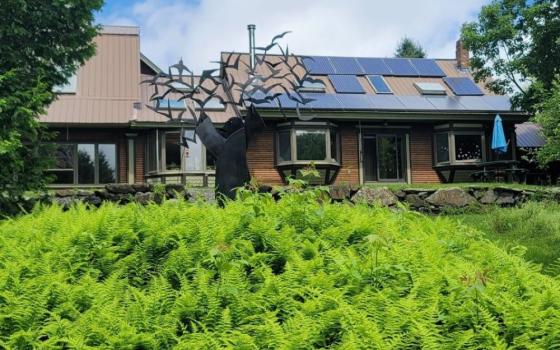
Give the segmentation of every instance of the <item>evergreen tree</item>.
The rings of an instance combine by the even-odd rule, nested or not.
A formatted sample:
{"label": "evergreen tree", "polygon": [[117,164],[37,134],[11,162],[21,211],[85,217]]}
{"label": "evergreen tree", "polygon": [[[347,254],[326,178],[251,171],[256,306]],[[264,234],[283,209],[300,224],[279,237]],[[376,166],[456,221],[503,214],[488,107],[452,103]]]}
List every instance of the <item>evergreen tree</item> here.
{"label": "evergreen tree", "polygon": [[398,44],[397,48],[395,52],[395,57],[404,58],[424,58],[427,56],[425,51],[418,42],[416,42],[410,38],[404,37]]}

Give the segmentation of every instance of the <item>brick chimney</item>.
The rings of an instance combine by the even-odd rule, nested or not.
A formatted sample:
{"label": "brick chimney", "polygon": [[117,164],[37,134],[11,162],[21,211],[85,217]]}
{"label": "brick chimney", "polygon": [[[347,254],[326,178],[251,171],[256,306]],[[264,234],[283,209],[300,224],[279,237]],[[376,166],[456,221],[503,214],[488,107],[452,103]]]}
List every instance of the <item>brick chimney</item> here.
{"label": "brick chimney", "polygon": [[459,39],[456,43],[456,59],[458,68],[463,69],[465,69],[469,67],[469,59],[470,61],[469,53],[468,49],[465,48],[463,42]]}

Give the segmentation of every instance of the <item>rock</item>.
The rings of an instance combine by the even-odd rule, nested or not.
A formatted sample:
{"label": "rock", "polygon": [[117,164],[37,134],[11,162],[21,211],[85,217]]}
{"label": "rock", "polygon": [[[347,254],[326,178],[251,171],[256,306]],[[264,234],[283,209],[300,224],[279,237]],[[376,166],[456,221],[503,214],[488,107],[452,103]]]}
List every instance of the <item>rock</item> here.
{"label": "rock", "polygon": [[165,187],[165,191],[167,192],[172,191],[179,192],[183,192],[185,189],[183,185],[181,184],[176,184],[170,183],[172,184],[166,184]]}
{"label": "rock", "polygon": [[346,185],[332,185],[330,186],[329,187],[329,191],[331,199],[335,201],[342,201],[346,200],[350,198],[351,192],[350,186]]}
{"label": "rock", "polygon": [[386,187],[376,187],[372,188],[364,187],[359,190],[352,198],[353,203],[360,203],[358,202],[366,203],[370,205],[377,204],[384,206],[391,206],[395,205],[399,201],[396,195]]}
{"label": "rock", "polygon": [[150,184],[144,183],[134,183],[136,184],[132,184],[132,188],[133,188],[135,192],[151,192],[152,188],[151,188]]}
{"label": "rock", "polygon": [[272,191],[272,186],[268,185],[259,185],[258,189],[258,193],[271,193]]}
{"label": "rock", "polygon": [[120,194],[131,194],[135,193],[135,191],[131,184],[108,184],[104,186],[108,193]]}
{"label": "rock", "polygon": [[76,196],[85,197],[89,196],[93,194],[93,192],[89,191],[81,190],[79,190],[75,192],[75,194]]}
{"label": "rock", "polygon": [[408,194],[417,194],[424,193],[431,194],[437,191],[435,190],[437,189],[415,188],[405,188],[401,190]]}
{"label": "rock", "polygon": [[55,197],[70,197],[74,196],[75,192],[73,190],[67,189],[61,189],[55,191]]}
{"label": "rock", "polygon": [[498,197],[493,189],[488,189],[484,194],[479,200],[481,204],[494,204],[498,198]]}
{"label": "rock", "polygon": [[516,201],[514,195],[511,193],[505,192],[501,192],[497,197],[495,203],[501,205],[512,205],[516,203]]}
{"label": "rock", "polygon": [[154,201],[154,194],[150,192],[137,192],[134,197],[136,202],[143,205],[146,205],[153,201]]}
{"label": "rock", "polygon": [[83,203],[98,207],[102,204],[102,199],[97,196],[93,195],[89,195],[82,199],[82,201]]}
{"label": "rock", "polygon": [[438,190],[434,193],[425,199],[427,202],[435,206],[442,207],[448,207],[459,208],[463,207],[477,203],[476,199],[463,190],[459,188],[455,187],[449,188],[443,188]]}
{"label": "rock", "polygon": [[116,195],[108,192],[105,190],[96,190],[95,192],[94,190],[94,195],[102,199],[102,200],[111,201],[115,201],[116,199]]}
{"label": "rock", "polygon": [[407,194],[404,200],[406,202],[412,207],[416,209],[421,208],[425,208],[427,205],[426,201],[421,198],[420,195],[416,194]]}
{"label": "rock", "polygon": [[56,197],[54,200],[55,203],[59,205],[60,205],[63,210],[67,210],[76,203],[76,200],[74,198],[67,196],[63,197]]}
{"label": "rock", "polygon": [[401,190],[398,190],[393,193],[400,199],[398,200],[405,200],[407,193]]}

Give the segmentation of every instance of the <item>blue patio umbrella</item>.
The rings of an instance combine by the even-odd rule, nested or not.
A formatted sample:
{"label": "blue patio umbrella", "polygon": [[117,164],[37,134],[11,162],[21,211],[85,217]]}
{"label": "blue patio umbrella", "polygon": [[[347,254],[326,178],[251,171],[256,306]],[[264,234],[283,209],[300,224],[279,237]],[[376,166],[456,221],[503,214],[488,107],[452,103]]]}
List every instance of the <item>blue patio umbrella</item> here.
{"label": "blue patio umbrella", "polygon": [[503,128],[502,120],[500,116],[496,115],[494,122],[492,141],[491,149],[499,153],[507,153],[508,144],[506,140]]}

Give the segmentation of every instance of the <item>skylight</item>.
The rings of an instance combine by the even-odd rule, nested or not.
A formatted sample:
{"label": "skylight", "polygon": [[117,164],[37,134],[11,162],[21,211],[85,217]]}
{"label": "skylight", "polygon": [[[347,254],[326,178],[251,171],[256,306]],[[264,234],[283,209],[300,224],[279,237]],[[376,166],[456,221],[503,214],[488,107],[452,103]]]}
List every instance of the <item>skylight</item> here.
{"label": "skylight", "polygon": [[392,92],[385,80],[381,75],[368,75],[367,78],[377,94],[392,94]]}
{"label": "skylight", "polygon": [[185,104],[184,100],[164,99],[159,99],[155,101],[156,103],[156,108],[159,109],[168,109],[166,108],[175,109],[185,109]]}
{"label": "skylight", "polygon": [[444,87],[440,84],[439,83],[425,82],[416,82],[418,83],[414,83],[414,85],[419,92],[424,95],[446,95],[446,91]]}
{"label": "skylight", "polygon": [[325,90],[325,85],[321,82],[316,82],[304,81],[302,85],[299,89],[300,92],[324,92]]}

